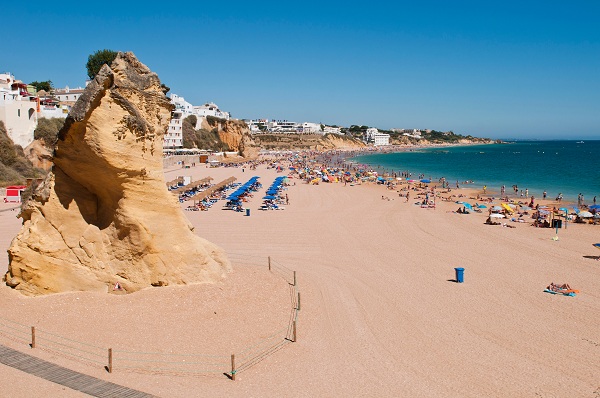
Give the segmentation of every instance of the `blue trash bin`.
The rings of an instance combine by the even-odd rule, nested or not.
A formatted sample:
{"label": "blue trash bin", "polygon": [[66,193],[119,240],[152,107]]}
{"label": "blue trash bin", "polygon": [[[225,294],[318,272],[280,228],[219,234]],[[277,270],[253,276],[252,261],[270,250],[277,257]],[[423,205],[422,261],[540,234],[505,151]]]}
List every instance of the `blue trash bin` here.
{"label": "blue trash bin", "polygon": [[248,207],[246,210],[246,216],[250,216],[250,210]]}
{"label": "blue trash bin", "polygon": [[460,267],[458,268],[454,268],[455,270],[455,274],[456,278],[455,278],[457,283],[463,283],[464,281],[464,268],[460,268]]}

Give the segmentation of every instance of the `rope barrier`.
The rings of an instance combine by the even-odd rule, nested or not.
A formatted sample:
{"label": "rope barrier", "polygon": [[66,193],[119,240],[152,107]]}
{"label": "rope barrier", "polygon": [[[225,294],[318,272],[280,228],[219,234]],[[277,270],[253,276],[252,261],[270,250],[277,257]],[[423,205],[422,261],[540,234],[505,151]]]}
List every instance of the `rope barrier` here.
{"label": "rope barrier", "polygon": [[134,359],[118,357],[118,362],[124,361],[131,362],[135,362],[158,363],[173,364],[192,365],[196,365],[201,364],[207,366],[217,366],[221,367],[226,366],[225,362],[221,363],[215,363],[197,362],[193,361],[189,362],[175,361],[155,360],[149,359]]}
{"label": "rope barrier", "polygon": [[225,355],[219,355],[197,354],[186,354],[172,353],[150,352],[129,351],[127,350],[118,350],[114,349],[113,352],[118,353],[122,353],[136,355],[155,355],[170,356],[191,357],[195,357],[218,358],[225,358]]}
{"label": "rope barrier", "polygon": [[173,373],[199,374],[221,374],[225,373],[224,368],[225,370],[226,366],[219,370],[213,370],[195,369],[191,370],[175,368],[165,367],[148,369],[146,368],[141,368],[133,366],[123,366],[119,365],[118,369],[124,370],[122,369],[137,371],[148,371],[154,373],[168,372]]}
{"label": "rope barrier", "polygon": [[99,354],[88,351],[78,348],[72,347],[66,344],[60,343],[56,341],[38,336],[38,340],[43,340],[68,348],[78,351],[82,352],[95,356],[100,357],[104,357],[104,354]]}
{"label": "rope barrier", "polygon": [[39,333],[42,333],[46,334],[65,340],[78,344],[86,346],[100,350],[104,351],[105,349],[104,347],[100,347],[87,343],[67,338],[63,336],[58,335],[51,332],[40,330],[38,330]]}
{"label": "rope barrier", "polygon": [[[278,275],[290,285],[291,312],[286,327],[278,330],[266,337],[260,339],[235,354],[240,361],[238,368],[230,369],[229,356],[204,354],[147,352],[109,349],[109,371],[112,371],[112,362],[118,363],[118,369],[124,369],[157,372],[169,372],[195,374],[205,373],[220,374],[230,374],[235,381],[235,374],[247,369],[290,342],[295,341],[295,323],[298,318],[298,288],[295,284],[295,272],[285,266],[266,257],[246,255],[239,253],[229,253],[230,257],[239,258],[240,265],[265,267],[269,264],[273,272]],[[0,333],[5,333],[12,337],[28,341],[23,337],[16,337],[10,332],[5,332],[2,328],[9,329],[25,336],[34,338],[37,331],[37,340],[48,343],[42,345],[41,349],[61,352],[67,356],[78,358],[98,364],[106,365],[106,360],[100,361],[77,353],[86,354],[95,358],[106,358],[106,348],[80,341],[75,340],[53,333],[0,317]],[[172,365],[177,365],[186,368],[199,366],[193,369],[182,369],[170,366],[162,367],[161,364]],[[85,346],[101,352],[99,353],[73,345]],[[153,365],[151,369],[139,367],[144,363]],[[139,358],[139,356],[154,356],[159,358]],[[180,360],[169,360],[165,358],[184,358]],[[125,363],[133,363],[138,365],[127,366]],[[51,348],[56,344],[61,348]],[[7,322],[18,327],[1,322]],[[185,358],[194,359],[191,362]],[[54,337],[55,339],[50,338],[45,335]],[[32,344],[32,349],[37,346]],[[210,367],[219,368],[214,370]]]}

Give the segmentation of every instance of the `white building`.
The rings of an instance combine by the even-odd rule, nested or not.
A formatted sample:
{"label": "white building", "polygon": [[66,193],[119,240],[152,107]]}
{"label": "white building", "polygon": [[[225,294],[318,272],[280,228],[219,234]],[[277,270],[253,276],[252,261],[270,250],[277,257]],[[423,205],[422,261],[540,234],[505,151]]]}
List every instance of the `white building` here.
{"label": "white building", "polygon": [[285,120],[269,121],[267,126],[269,131],[275,133],[295,133],[302,132],[302,126],[298,123],[292,122]]}
{"label": "white building", "polygon": [[202,117],[211,116],[223,119],[230,120],[230,113],[221,111],[216,104],[210,102],[203,105],[198,106],[194,106],[194,112],[198,117]]}
{"label": "white building", "polygon": [[169,124],[166,132],[163,137],[163,149],[175,149],[183,147],[183,135],[182,124],[185,117],[181,110],[175,109],[172,113],[172,117]]}
{"label": "white building", "polygon": [[366,141],[369,143],[373,143],[374,146],[380,146],[389,145],[390,134],[380,133],[377,128],[368,128],[365,133],[366,137]]}
{"label": "white building", "polygon": [[273,120],[269,121],[269,119],[242,119],[249,127],[251,134],[272,133],[284,133],[307,134],[319,134],[323,135],[327,133],[341,134],[341,128],[325,126],[324,129],[320,123],[307,122],[299,123],[286,120]]}
{"label": "white building", "polygon": [[176,110],[180,111],[182,114],[184,119],[186,117],[194,114],[194,106],[190,103],[185,100],[184,97],[179,96],[176,94],[171,94],[170,97],[171,103],[175,106]]}
{"label": "white building", "polygon": [[308,122],[304,122],[302,125],[302,132],[305,134],[324,134],[320,124]]}
{"label": "white building", "polygon": [[34,131],[37,125],[38,110],[37,101],[34,95],[29,94],[27,90],[27,85],[15,79],[13,75],[9,73],[0,73],[0,120],[4,122],[8,135],[14,143],[24,148],[30,144],[34,138]]}
{"label": "white building", "polygon": [[342,134],[341,129],[340,127],[325,126],[323,131],[325,135],[326,134],[336,134],[340,135]]}
{"label": "white building", "polygon": [[265,132],[268,124],[268,119],[242,119],[243,122],[247,125],[249,129],[251,134],[259,134]]}
{"label": "white building", "polygon": [[377,132],[373,136],[373,145],[376,146],[382,146],[389,145],[390,136],[389,134]]}
{"label": "white building", "polygon": [[67,106],[72,107],[79,98],[84,92],[84,88],[78,87],[74,89],[70,89],[67,85],[64,89],[56,89],[54,92],[54,97],[62,104]]}
{"label": "white building", "polygon": [[221,111],[215,103],[207,103],[200,106],[195,106],[185,100],[185,98],[175,94],[170,94],[171,103],[176,107],[173,111],[171,120],[163,138],[163,149],[175,149],[183,147],[183,120],[189,116],[193,115],[197,117],[196,128],[201,124],[201,118],[205,118],[208,116],[212,116],[223,119],[229,120],[230,116],[228,112]]}

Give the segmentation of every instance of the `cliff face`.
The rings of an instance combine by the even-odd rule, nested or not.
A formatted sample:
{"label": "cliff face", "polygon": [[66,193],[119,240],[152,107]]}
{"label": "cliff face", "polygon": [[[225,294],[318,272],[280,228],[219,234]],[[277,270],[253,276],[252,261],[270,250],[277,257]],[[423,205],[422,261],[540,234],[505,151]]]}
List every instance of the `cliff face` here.
{"label": "cliff face", "polygon": [[194,235],[176,200],[166,189],[162,168],[162,139],[168,125],[172,106],[162,90],[158,77],[130,53],[120,53],[109,68],[106,64],[87,88],[72,110],[59,134],[53,157],[55,166],[22,209],[23,227],[9,248],[9,268],[5,278],[8,285],[30,295],[80,290],[112,291],[117,283],[128,293],[147,287],[217,281],[225,277],[231,267],[223,251],[211,243]]}
{"label": "cliff face", "polygon": [[223,143],[227,144],[231,151],[237,151],[245,158],[254,158],[257,156],[260,149],[255,143],[245,122],[233,119],[231,120],[227,120],[208,117],[210,118],[201,118],[201,123],[200,127],[207,130],[211,130],[216,129],[220,139]]}
{"label": "cliff face", "polygon": [[319,134],[290,134],[281,133],[277,134],[262,134],[254,136],[254,141],[262,148],[268,150],[320,150],[350,148],[359,148],[367,146],[359,140],[350,137],[333,134],[328,134],[324,136]]}
{"label": "cliff face", "polygon": [[362,141],[355,139],[347,137],[334,134],[327,134],[322,139],[322,144],[325,149],[341,149],[352,148],[359,149],[366,146]]}

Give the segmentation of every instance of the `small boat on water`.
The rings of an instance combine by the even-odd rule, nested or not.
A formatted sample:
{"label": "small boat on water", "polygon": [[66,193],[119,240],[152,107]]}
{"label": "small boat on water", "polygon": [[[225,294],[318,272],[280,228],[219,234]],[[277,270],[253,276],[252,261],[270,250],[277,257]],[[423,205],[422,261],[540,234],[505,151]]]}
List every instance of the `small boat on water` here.
{"label": "small boat on water", "polygon": [[575,142],[578,144],[584,144],[584,141],[577,141],[579,142]]}

